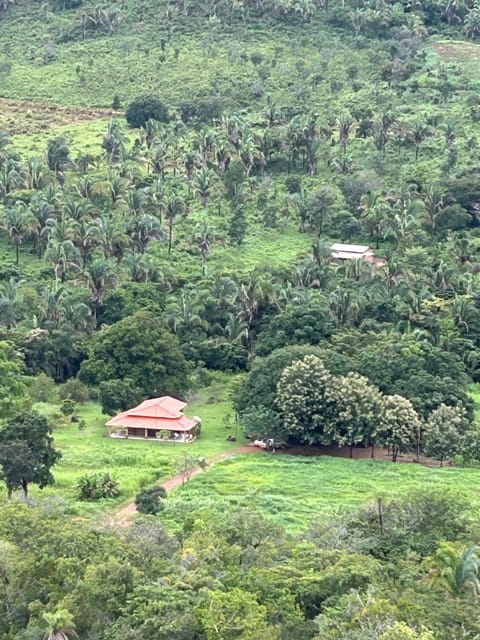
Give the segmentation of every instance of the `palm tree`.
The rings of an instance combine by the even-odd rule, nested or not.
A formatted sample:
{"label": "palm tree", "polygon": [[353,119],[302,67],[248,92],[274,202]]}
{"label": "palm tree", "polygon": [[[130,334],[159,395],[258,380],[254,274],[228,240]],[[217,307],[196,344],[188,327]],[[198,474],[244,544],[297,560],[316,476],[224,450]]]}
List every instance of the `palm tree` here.
{"label": "palm tree", "polygon": [[127,190],[129,186],[129,182],[126,178],[118,176],[113,176],[106,184],[106,190],[114,206],[118,201],[123,200],[126,194]]}
{"label": "palm tree", "polygon": [[38,306],[38,318],[39,326],[46,329],[57,328],[59,327],[64,316],[64,307],[66,295],[66,291],[63,287],[53,286],[51,285],[42,289]]}
{"label": "palm tree", "polygon": [[115,288],[118,284],[119,280],[115,263],[111,260],[97,260],[87,267],[85,267],[79,277],[87,284],[90,291],[90,300],[92,304],[93,315],[94,321],[96,321],[98,308],[101,306],[105,293],[110,289]]}
{"label": "palm tree", "polygon": [[429,127],[423,123],[418,121],[410,132],[409,136],[415,147],[415,162],[419,161],[418,160],[420,147],[423,142],[432,134],[430,127]]}
{"label": "palm tree", "polygon": [[164,235],[159,222],[157,218],[149,214],[142,214],[144,215],[134,217],[128,226],[127,231],[128,236],[132,239],[135,249],[141,253],[145,253],[147,247],[150,241],[154,239],[160,239]]}
{"label": "palm tree", "polygon": [[106,215],[103,215],[92,222],[92,234],[99,247],[101,247],[106,257],[115,257],[119,262],[123,257],[125,251],[129,244],[129,239],[126,230],[125,220],[120,215],[111,218]]}
{"label": "palm tree", "polygon": [[138,216],[144,213],[146,207],[148,203],[148,194],[146,190],[141,188],[136,189],[130,189],[126,195],[125,202],[129,215]]}
{"label": "palm tree", "polygon": [[174,194],[172,194],[165,199],[163,203],[163,210],[165,213],[168,225],[168,255],[170,255],[172,246],[173,228],[176,219],[180,214],[184,214],[186,209],[184,200],[180,197]]}
{"label": "palm tree", "polygon": [[204,216],[206,213],[206,208],[212,196],[213,189],[218,177],[209,169],[202,168],[194,173],[194,192],[198,194],[201,203],[204,210]]}
{"label": "palm tree", "polygon": [[41,158],[30,157],[28,160],[21,173],[26,189],[33,189],[38,190],[42,189],[46,181],[46,168],[43,164]]}
{"label": "palm tree", "polygon": [[225,324],[222,329],[222,336],[225,341],[232,343],[240,343],[248,336],[247,326],[247,322],[232,313],[229,313]]}
{"label": "palm tree", "polygon": [[26,206],[24,203],[19,202],[14,208],[5,209],[2,219],[2,226],[8,233],[15,248],[16,258],[16,264],[19,265],[19,248],[23,241],[25,234],[35,231],[36,225],[36,221],[30,210]]}
{"label": "palm tree", "polygon": [[7,282],[0,287],[0,324],[4,325],[8,330],[15,326],[19,318],[19,312],[18,307],[22,300],[22,296],[19,290],[24,281],[25,280],[15,280],[14,278],[10,278]]}
{"label": "palm tree", "polygon": [[127,140],[119,123],[114,121],[111,121],[108,126],[106,134],[103,136],[102,147],[104,150],[109,164],[111,165],[123,161],[125,154],[125,147]]}
{"label": "palm tree", "polygon": [[207,275],[207,257],[210,252],[211,244],[214,239],[213,230],[209,226],[205,219],[199,226],[198,229],[196,239],[199,249],[201,257],[202,265],[202,274],[205,278]]}
{"label": "palm tree", "polygon": [[21,178],[18,163],[9,158],[0,168],[0,196],[5,197],[12,191],[18,187],[21,183]]}
{"label": "palm tree", "polygon": [[34,249],[38,250],[38,257],[41,258],[45,249],[47,242],[47,236],[44,230],[49,219],[54,217],[55,211],[55,206],[40,198],[34,196],[31,201],[30,205],[30,209],[35,220],[36,220],[35,231],[32,235]]}
{"label": "palm tree", "polygon": [[141,282],[146,283],[150,281],[156,282],[163,277],[163,273],[160,272],[157,266],[154,262],[143,255],[141,255],[134,253],[129,253],[124,259],[123,263],[127,270],[130,278],[134,282]]}
{"label": "palm tree", "polygon": [[432,184],[427,187],[424,196],[425,212],[427,217],[428,223],[432,230],[435,231],[437,226],[438,219],[449,205],[453,203],[452,198],[442,189],[438,185]]}
{"label": "palm tree", "polygon": [[84,199],[80,200],[71,196],[70,196],[65,199],[63,206],[63,215],[76,221],[86,220],[90,219],[94,209],[91,203]]}
{"label": "palm tree", "polygon": [[42,615],[48,626],[43,640],[68,640],[74,637],[78,637],[75,631],[75,625],[73,619],[73,615],[66,609],[59,609],[52,613],[45,613]]}
{"label": "palm tree", "polygon": [[351,134],[354,128],[355,120],[349,115],[351,114],[347,114],[337,119],[336,124],[338,131],[339,143],[343,151],[343,156],[345,159],[347,146]]}
{"label": "palm tree", "polygon": [[76,248],[71,239],[66,239],[61,241],[53,238],[48,243],[45,258],[53,264],[55,274],[56,282],[64,282],[67,269],[70,267],[80,268],[80,257]]}
{"label": "palm tree", "polygon": [[84,265],[90,260],[93,251],[98,243],[98,227],[94,224],[87,220],[83,219],[76,225],[73,240],[76,247],[77,247]]}
{"label": "palm tree", "polygon": [[191,328],[200,327],[206,329],[208,325],[203,318],[204,306],[198,294],[182,291],[179,299],[176,300],[168,305],[165,320],[168,327],[174,333],[178,333],[181,327]]}
{"label": "palm tree", "polygon": [[480,559],[478,556],[479,547],[472,545],[458,549],[451,543],[445,542],[440,545],[432,559],[432,564],[429,574],[432,586],[439,585],[443,586],[447,591],[454,595],[460,595],[464,593],[469,593],[476,598],[480,595]]}
{"label": "palm tree", "polygon": [[370,234],[374,237],[376,251],[379,247],[380,240],[384,235],[384,229],[388,213],[388,207],[382,194],[376,190],[362,196],[360,203],[360,209],[362,213],[362,220],[368,228]]}

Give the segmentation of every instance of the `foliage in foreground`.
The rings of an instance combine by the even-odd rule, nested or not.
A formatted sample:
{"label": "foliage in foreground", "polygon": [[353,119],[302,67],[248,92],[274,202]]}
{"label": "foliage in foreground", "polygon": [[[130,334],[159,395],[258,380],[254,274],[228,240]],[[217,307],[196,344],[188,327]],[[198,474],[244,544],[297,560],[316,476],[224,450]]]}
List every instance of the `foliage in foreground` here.
{"label": "foliage in foreground", "polygon": [[[356,511],[316,519],[300,536],[289,535],[256,511],[218,504],[207,509],[177,501],[175,526],[170,532],[150,516],[118,534],[67,520],[60,505],[47,501],[31,506],[17,503],[5,506],[0,513],[0,566],[5,579],[3,607],[0,611],[0,632],[8,637],[34,638],[52,630],[76,631],[80,637],[99,635],[109,640],[154,637],[164,640],[245,640],[259,637],[296,640],[385,639],[449,640],[453,637],[474,638],[479,623],[477,585],[479,576],[477,521],[464,502],[438,492],[413,495],[404,501],[376,501]],[[40,601],[36,587],[38,571],[42,574],[43,595]],[[64,580],[58,580],[60,569]]]}
{"label": "foliage in foreground", "polygon": [[111,478],[110,473],[93,473],[87,474],[79,479],[76,486],[79,500],[98,500],[104,498],[117,498],[120,494],[119,482]]}

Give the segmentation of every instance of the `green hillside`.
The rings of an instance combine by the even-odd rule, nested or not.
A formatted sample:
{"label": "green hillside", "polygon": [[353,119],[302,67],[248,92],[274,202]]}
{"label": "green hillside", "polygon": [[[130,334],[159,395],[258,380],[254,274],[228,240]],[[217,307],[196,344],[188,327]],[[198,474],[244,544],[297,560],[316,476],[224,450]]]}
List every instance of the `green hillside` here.
{"label": "green hillside", "polygon": [[[0,640],[474,640],[478,637],[480,581],[478,520],[480,336],[480,48],[480,6],[477,1],[289,0],[91,0],[0,0]],[[184,445],[171,425],[182,417],[161,415],[141,426],[146,438],[129,425],[106,438],[107,417],[164,394],[184,399],[188,416],[201,416],[202,434]],[[247,441],[266,439],[289,454],[251,453]],[[301,454],[345,451],[353,459]],[[180,486],[197,467],[207,471]]]}

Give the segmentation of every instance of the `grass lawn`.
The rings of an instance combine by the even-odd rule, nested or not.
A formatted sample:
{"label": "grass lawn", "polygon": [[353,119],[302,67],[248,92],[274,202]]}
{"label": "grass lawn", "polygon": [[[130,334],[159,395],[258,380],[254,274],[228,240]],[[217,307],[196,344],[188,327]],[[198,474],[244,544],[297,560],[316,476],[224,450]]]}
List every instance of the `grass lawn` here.
{"label": "grass lawn", "polygon": [[[239,432],[237,442],[227,442],[227,436],[235,433],[235,427],[224,418],[232,415],[232,407],[227,398],[228,385],[222,385],[222,392],[218,392],[218,386],[205,388],[189,405],[186,413],[191,416],[200,415],[203,423],[203,435],[191,444],[163,443],[153,441],[111,439],[104,437],[106,432],[104,424],[107,419],[101,412],[99,405],[95,403],[87,403],[79,408],[78,416],[88,424],[85,430],[79,430],[76,423],[54,429],[55,445],[62,451],[62,459],[54,469],[55,485],[41,490],[32,487],[31,495],[44,496],[60,495],[69,501],[69,513],[85,516],[106,508],[132,500],[139,489],[158,480],[162,481],[174,474],[175,461],[183,451],[196,455],[209,458],[227,450],[233,450],[244,443],[243,435]],[[95,471],[108,472],[120,482],[121,494],[117,500],[108,500],[91,503],[78,501],[76,497],[75,485],[79,478],[86,473]],[[41,404],[36,407],[47,414],[59,408],[54,406]]]}
{"label": "grass lawn", "polygon": [[[189,503],[195,509],[224,501],[230,505],[248,506],[261,511],[288,528],[298,531],[306,527],[313,517],[344,508],[355,508],[379,496],[386,498],[405,495],[421,488],[443,488],[460,493],[475,507],[480,506],[478,487],[480,483],[480,469],[467,469],[451,467],[427,468],[419,465],[367,460],[354,460],[322,456],[317,458],[278,454],[274,456],[260,452],[256,454],[239,454],[230,459],[217,462],[209,471],[196,477],[184,488],[177,489],[169,498],[163,517],[171,520],[179,501]],[[79,415],[88,426],[81,431],[75,423],[54,429],[55,444],[62,451],[62,458],[54,470],[55,485],[41,490],[31,487],[33,496],[61,496],[69,502],[68,511],[71,515],[91,516],[131,501],[141,487],[167,479],[175,474],[175,461],[183,451],[210,459],[225,451],[234,451],[246,442],[243,435],[235,430],[232,405],[228,398],[233,377],[219,376],[215,382],[198,393],[188,406],[187,415],[200,415],[203,422],[203,433],[199,439],[189,444],[113,439],[105,437],[105,417],[96,403],[86,403],[79,408]],[[76,499],[75,484],[82,475],[95,471],[108,472],[120,482],[121,494],[118,499],[84,503]],[[36,408],[47,415],[59,410],[57,405],[39,404]],[[472,385],[469,390],[478,407],[480,402],[480,385]],[[227,435],[237,435],[237,442],[226,441]],[[6,493],[0,486],[0,495]]]}
{"label": "grass lawn", "polygon": [[261,453],[257,455],[240,455],[236,458],[218,462],[208,473],[197,476],[185,487],[177,489],[168,499],[165,516],[168,520],[175,512],[177,500],[191,502],[192,508],[199,509],[212,503],[218,505],[220,500],[229,505],[236,505],[259,510],[292,531],[304,530],[314,517],[325,515],[344,508],[356,508],[380,496],[385,499],[406,495],[420,489],[446,489],[460,494],[475,507],[480,506],[478,488],[480,481],[480,469],[442,468],[428,468],[418,465],[366,460],[341,459],[324,456],[318,458],[293,456],[280,454],[273,455]]}

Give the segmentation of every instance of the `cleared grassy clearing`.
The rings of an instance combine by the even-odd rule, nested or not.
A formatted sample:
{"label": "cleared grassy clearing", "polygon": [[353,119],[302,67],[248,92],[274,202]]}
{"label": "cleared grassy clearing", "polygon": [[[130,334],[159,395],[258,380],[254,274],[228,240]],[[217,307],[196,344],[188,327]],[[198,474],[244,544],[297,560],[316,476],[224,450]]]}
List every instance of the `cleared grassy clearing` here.
{"label": "cleared grassy clearing", "polygon": [[480,505],[478,486],[480,479],[480,469],[440,468],[427,468],[413,464],[396,464],[378,461],[341,459],[328,457],[306,458],[277,454],[273,455],[263,454],[242,456],[217,463],[208,473],[195,477],[187,487],[178,489],[169,499],[165,515],[168,519],[176,510],[176,501],[187,501],[195,510],[223,500],[227,504],[257,509],[291,530],[304,530],[315,516],[327,515],[339,509],[351,509],[356,508],[380,496],[385,499],[407,495],[420,489],[447,490],[460,494],[476,508]]}
{"label": "cleared grassy clearing", "polygon": [[432,43],[432,47],[443,62],[452,63],[464,63],[469,64],[473,63],[478,64],[480,61],[480,46],[471,42],[461,41],[440,41]]}
{"label": "cleared grassy clearing", "polygon": [[[18,136],[21,141],[23,135],[27,135],[24,141],[29,142],[32,137],[31,133],[44,132],[46,141],[52,135],[49,129],[68,125],[76,125],[84,123],[91,123],[98,119],[103,120],[122,115],[111,110],[61,106],[56,104],[46,104],[24,100],[16,100],[0,98],[0,129],[4,131],[10,136]],[[28,150],[28,146],[22,145],[23,149]]]}
{"label": "cleared grassy clearing", "polygon": [[[86,423],[87,427],[81,431],[75,423],[53,429],[55,443],[62,453],[62,459],[54,469],[55,485],[40,491],[32,486],[32,495],[60,495],[70,502],[69,513],[83,515],[93,514],[112,505],[130,501],[139,489],[158,480],[162,481],[174,474],[174,462],[183,452],[206,457],[213,457],[226,450],[234,450],[246,442],[241,434],[237,433],[237,442],[226,441],[227,436],[235,433],[234,425],[226,421],[225,417],[232,413],[232,406],[218,392],[218,388],[208,388],[189,404],[187,412],[190,416],[197,415],[201,416],[204,428],[202,436],[196,441],[190,444],[163,443],[152,441],[112,439],[105,437],[106,430],[104,425],[107,420],[96,403],[88,403],[80,407],[78,414]],[[95,503],[80,502],[76,498],[75,486],[78,479],[86,473],[94,471],[108,472],[120,482],[121,494],[117,500],[100,501]],[[53,405],[40,404],[36,408],[47,414],[59,409]]]}

